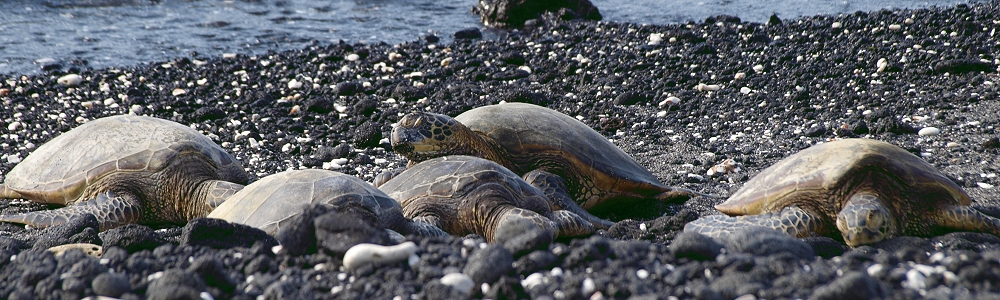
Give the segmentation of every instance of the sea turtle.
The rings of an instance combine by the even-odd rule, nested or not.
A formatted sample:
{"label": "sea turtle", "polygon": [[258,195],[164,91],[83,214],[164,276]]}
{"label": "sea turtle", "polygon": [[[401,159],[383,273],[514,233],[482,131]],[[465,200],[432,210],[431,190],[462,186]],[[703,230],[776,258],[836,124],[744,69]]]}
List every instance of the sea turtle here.
{"label": "sea turtle", "polygon": [[68,205],[59,209],[0,216],[0,221],[22,223],[37,227],[45,227],[65,223],[75,215],[90,213],[97,217],[102,231],[129,223],[184,223],[192,219],[204,216],[247,183],[248,176],[241,164],[210,139],[189,127],[171,121],[150,117],[127,115],[118,115],[90,121],[56,137],[39,147],[9,172],[0,188],[0,198],[10,199],[22,198],[41,203]]}
{"label": "sea turtle", "polygon": [[[506,103],[472,109],[453,118],[445,115],[425,112],[415,112],[403,116],[391,133],[391,143],[394,150],[410,160],[411,165],[430,158],[448,155],[471,155],[495,161],[526,178],[535,177],[541,182],[550,180],[545,177],[557,176],[561,178],[554,181],[564,181],[570,197],[583,208],[593,212],[601,212],[630,201],[649,199],[676,201],[703,194],[687,189],[665,186],[654,175],[602,135],[575,118],[545,107],[522,103]],[[583,209],[566,208],[578,213]]]}
{"label": "sea turtle", "polygon": [[725,202],[714,207],[720,211],[733,217],[718,215],[707,216],[687,224],[683,230],[697,232],[715,237],[729,234],[739,228],[753,225],[773,228],[797,237],[805,237],[815,234],[841,239],[851,247],[873,243],[900,235],[931,236],[951,231],[976,231],[1000,235],[1000,220],[983,214],[969,206],[972,202],[965,191],[923,160],[903,149],[888,143],[869,139],[846,139],[816,145],[784,159],[755,176]]}
{"label": "sea turtle", "polygon": [[492,161],[472,156],[445,156],[424,161],[407,169],[378,188],[402,204],[403,215],[415,221],[433,225],[453,235],[478,234],[491,242],[506,223],[525,219],[556,236],[573,236],[588,235],[594,232],[594,227],[590,222],[567,210],[552,211],[546,195],[506,168]]}
{"label": "sea turtle", "polygon": [[303,207],[310,204],[353,205],[373,213],[382,228],[390,229],[402,234],[413,234],[427,236],[447,236],[448,234],[438,228],[424,224],[416,223],[404,218],[400,204],[369,183],[355,177],[334,171],[316,169],[290,170],[267,176],[247,186],[214,210],[206,217],[221,219],[235,223],[244,224],[259,228],[274,236],[285,221],[302,211]]}

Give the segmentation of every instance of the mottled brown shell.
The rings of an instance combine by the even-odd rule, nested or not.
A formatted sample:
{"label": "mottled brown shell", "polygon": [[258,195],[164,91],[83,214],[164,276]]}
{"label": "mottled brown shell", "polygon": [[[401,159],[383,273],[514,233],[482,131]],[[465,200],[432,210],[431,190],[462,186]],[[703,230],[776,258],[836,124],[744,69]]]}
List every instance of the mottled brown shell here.
{"label": "mottled brown shell", "polygon": [[[578,120],[565,114],[544,107],[523,103],[505,103],[505,104],[485,106],[470,110],[454,118],[474,131],[491,138],[508,151],[508,156],[517,165],[534,165],[528,161],[545,161],[547,157],[564,157],[568,159],[567,163],[576,165],[580,177],[591,178],[597,186],[589,188],[627,191],[631,193],[653,195],[669,190],[654,175],[602,135]],[[590,208],[601,204],[610,198],[592,197],[580,205],[585,208]],[[520,173],[525,173],[532,170],[514,170]],[[598,196],[603,191],[595,191],[591,193]]]}
{"label": "mottled brown shell", "polygon": [[[886,176],[870,176],[875,180],[894,178],[915,190],[906,192],[910,195],[916,195],[917,199],[907,198],[891,194],[882,201],[923,201],[927,204],[948,204],[966,206],[971,205],[971,200],[964,190],[922,159],[901,148],[881,141],[866,139],[846,139],[821,144],[808,148],[782,160],[759,173],[723,203],[716,206],[719,211],[729,215],[752,215],[776,211],[795,203],[812,202],[831,207],[831,212],[836,213],[847,199],[846,195],[836,194],[847,184],[854,182],[854,176],[868,171],[881,173]],[[921,195],[947,195],[951,197],[921,197]],[[904,191],[890,191],[888,193],[900,193]]]}
{"label": "mottled brown shell", "polygon": [[304,206],[311,204],[324,204],[337,205],[346,203],[359,204],[379,216],[389,211],[400,211],[400,205],[387,195],[370,184],[356,177],[333,171],[311,169],[286,171],[265,177],[247,186],[232,196],[206,217],[222,219],[230,222],[244,224],[259,228],[272,235],[276,233],[282,222],[301,212]]}
{"label": "mottled brown shell", "polygon": [[405,207],[409,206],[411,201],[430,198],[454,200],[463,197],[482,183],[491,182],[500,183],[520,199],[511,199],[513,203],[519,202],[521,198],[533,197],[539,199],[544,199],[545,195],[527,183],[518,175],[494,162],[476,157],[455,155],[437,158],[425,161],[409,168],[378,188],[387,193],[391,198],[396,199]]}
{"label": "mottled brown shell", "polygon": [[56,137],[36,149],[5,176],[4,185],[28,199],[39,202],[61,204],[72,204],[91,183],[112,172],[159,172],[176,157],[183,154],[200,155],[217,167],[221,180],[233,182],[247,182],[247,176],[240,163],[207,137],[189,127],[171,121],[149,117],[129,115],[119,115],[90,121]]}

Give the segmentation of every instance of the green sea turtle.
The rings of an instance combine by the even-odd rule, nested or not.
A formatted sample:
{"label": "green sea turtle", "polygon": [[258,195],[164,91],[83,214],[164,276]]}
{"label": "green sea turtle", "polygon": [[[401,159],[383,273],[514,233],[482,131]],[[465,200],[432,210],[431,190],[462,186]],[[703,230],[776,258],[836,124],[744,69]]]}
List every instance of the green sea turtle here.
{"label": "green sea turtle", "polygon": [[390,229],[402,234],[411,234],[427,236],[445,236],[449,235],[440,229],[426,224],[416,223],[404,218],[400,204],[367,182],[352,176],[329,170],[308,169],[286,171],[265,177],[247,186],[214,210],[206,217],[222,219],[230,222],[244,224],[259,228],[274,236],[284,222],[302,211],[308,204],[353,205],[373,213],[382,228]]}
{"label": "green sea turtle", "polygon": [[553,211],[546,195],[509,170],[492,161],[472,156],[445,156],[424,161],[407,169],[378,188],[402,204],[403,215],[415,221],[430,224],[454,235],[478,234],[490,242],[508,221],[527,220],[557,236],[573,236],[588,235],[594,232],[593,224],[576,214],[566,210]]}
{"label": "green sea turtle", "polygon": [[11,199],[22,198],[41,203],[68,205],[58,209],[0,216],[0,221],[22,223],[37,227],[45,227],[65,223],[76,215],[90,213],[97,217],[101,231],[129,223],[185,223],[192,219],[204,216],[247,183],[249,177],[239,162],[210,139],[189,127],[168,120],[132,115],[119,115],[90,121],[56,137],[39,147],[9,172],[0,188],[0,198]]}
{"label": "green sea turtle", "polygon": [[718,210],[730,216],[717,215],[707,216],[687,224],[684,230],[700,233],[715,237],[726,235],[742,227],[755,225],[776,229],[797,237],[805,237],[815,234],[841,239],[852,247],[876,242],[901,235],[920,236],[934,236],[950,231],[970,231],[985,232],[1000,236],[1000,220],[983,214],[969,206],[972,202],[966,192],[922,159],[894,145],[870,139],[846,139],[816,145],[784,159],[759,173],[726,201],[716,206]]}
{"label": "green sea turtle", "polygon": [[[471,155],[495,161],[530,180],[538,182],[564,181],[570,198],[584,209],[598,213],[630,201],[650,199],[669,201],[682,201],[699,193],[687,189],[665,186],[654,175],[606,138],[577,119],[544,107],[522,103],[506,103],[472,109],[453,118],[445,115],[423,112],[416,112],[404,116],[391,133],[391,143],[395,151],[409,159],[411,165],[431,158],[449,155]],[[555,190],[542,187],[547,193]],[[561,179],[547,179],[553,176]]]}

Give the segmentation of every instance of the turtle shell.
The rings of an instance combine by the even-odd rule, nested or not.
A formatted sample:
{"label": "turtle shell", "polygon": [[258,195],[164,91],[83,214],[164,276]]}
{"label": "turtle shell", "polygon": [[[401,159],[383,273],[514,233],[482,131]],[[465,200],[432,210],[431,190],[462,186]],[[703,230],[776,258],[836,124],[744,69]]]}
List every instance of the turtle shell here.
{"label": "turtle shell", "polygon": [[[878,182],[893,178],[910,190],[905,191],[888,189],[883,201],[902,201],[917,200],[927,204],[944,204],[968,206],[972,201],[964,190],[922,159],[901,148],[885,142],[867,139],[845,139],[812,146],[780,161],[764,170],[750,180],[726,201],[716,206],[719,211],[729,215],[751,215],[779,211],[783,208],[796,204],[826,206],[825,211],[836,214],[850,196],[852,185],[870,184],[888,186]],[[909,199],[904,196],[893,194],[903,192],[913,196],[917,199]]]}
{"label": "turtle shell", "polygon": [[259,228],[272,235],[276,233],[282,222],[301,212],[304,206],[311,204],[324,204],[337,205],[350,203],[358,204],[380,216],[385,212],[391,210],[400,211],[401,207],[397,202],[370,184],[353,176],[329,170],[309,169],[305,170],[291,170],[265,177],[247,186],[232,196],[210,213],[207,217],[221,219],[231,222],[243,224]]}
{"label": "turtle shell", "polygon": [[[523,174],[538,168],[537,163],[547,157],[553,158],[566,157],[566,163],[575,165],[578,172],[577,176],[591,178],[605,189],[624,190],[635,193],[655,195],[668,189],[654,175],[602,135],[577,119],[551,109],[526,103],[507,103],[476,108],[458,115],[454,118],[474,131],[493,139],[506,149],[510,158],[514,162],[517,173]],[[580,206],[588,209],[600,204],[609,198],[592,197]]]}
{"label": "turtle shell", "polygon": [[130,115],[118,115],[90,121],[58,136],[40,146],[9,172],[4,181],[5,186],[16,191],[24,197],[37,202],[71,205],[91,183],[113,172],[159,172],[175,158],[181,155],[200,155],[217,167],[219,179],[237,183],[247,183],[248,177],[240,163],[210,139],[189,127],[171,121],[150,117]]}
{"label": "turtle shell", "polygon": [[[411,218],[417,217],[426,209],[433,210],[443,219],[450,217],[459,218],[459,204],[467,199],[462,198],[483,184],[496,183],[507,189],[513,197],[506,199],[512,205],[545,214],[549,213],[545,195],[508,169],[492,161],[476,157],[455,155],[430,159],[410,167],[378,188],[402,204],[404,217]],[[454,220],[442,220],[449,223]]]}

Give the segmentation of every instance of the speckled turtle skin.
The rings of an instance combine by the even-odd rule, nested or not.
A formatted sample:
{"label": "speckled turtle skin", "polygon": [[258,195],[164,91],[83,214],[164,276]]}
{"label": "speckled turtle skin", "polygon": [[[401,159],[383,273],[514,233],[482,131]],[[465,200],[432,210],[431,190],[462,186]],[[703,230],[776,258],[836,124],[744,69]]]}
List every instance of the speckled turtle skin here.
{"label": "speckled turtle skin", "polygon": [[274,236],[287,221],[302,211],[305,206],[312,204],[324,204],[336,206],[356,206],[371,212],[379,222],[380,227],[393,230],[404,235],[411,234],[426,236],[447,236],[448,234],[438,228],[415,223],[403,217],[400,204],[369,183],[355,177],[334,171],[315,169],[291,170],[271,175],[254,182],[235,194],[206,217],[221,219],[231,222],[249,225],[263,230]]}
{"label": "speckled turtle skin", "polygon": [[492,242],[499,231],[508,222],[526,220],[557,236],[579,236],[593,234],[594,226],[582,217],[566,210],[553,211],[546,195],[509,170],[492,161],[470,156],[445,156],[424,161],[411,167],[384,183],[379,188],[402,205],[404,217],[438,227],[453,235],[477,234]]}
{"label": "speckled turtle skin", "polygon": [[39,147],[9,172],[0,188],[0,198],[12,199],[22,198],[41,203],[68,205],[59,209],[0,216],[0,221],[22,223],[37,227],[46,227],[64,223],[77,215],[89,213],[97,217],[102,231],[129,223],[155,224],[162,223],[182,224],[192,219],[204,216],[247,183],[248,176],[240,162],[208,138],[189,127],[171,121],[149,117],[129,115],[118,115],[90,121],[58,136]]}
{"label": "speckled turtle skin", "polygon": [[715,208],[729,216],[715,215],[702,218],[688,224],[685,230],[717,237],[731,233],[744,226],[762,226],[777,229],[798,237],[820,235],[841,239],[851,247],[873,243],[900,235],[921,236],[933,236],[952,231],[966,231],[985,232],[1000,236],[1000,220],[983,214],[970,207],[971,200],[964,190],[922,159],[892,144],[870,139],[844,139],[813,146],[782,160],[761,172],[749,181],[726,201]]}
{"label": "speckled turtle skin", "polygon": [[669,201],[682,201],[700,193],[685,189],[666,186],[645,168],[599,133],[573,117],[544,107],[523,103],[505,103],[472,109],[453,118],[444,115],[424,112],[416,112],[404,116],[392,132],[391,140],[394,150],[411,160],[411,164],[446,155],[470,155],[492,160],[521,175],[537,170],[547,172],[563,178],[569,194],[581,207],[590,211],[603,211],[630,201],[653,199]]}

